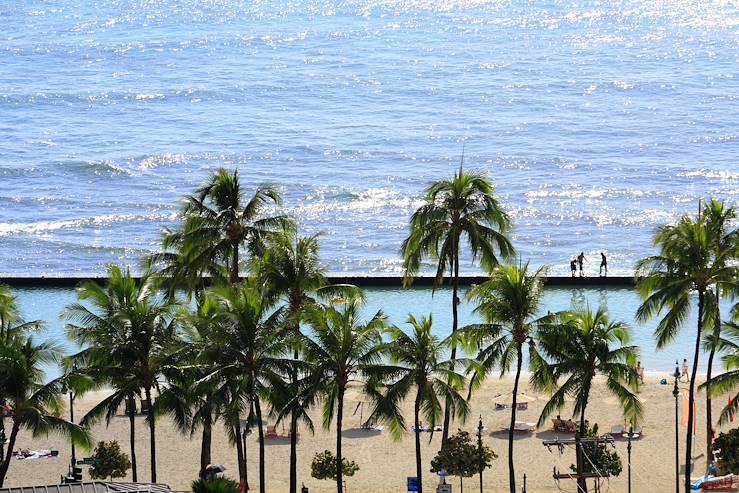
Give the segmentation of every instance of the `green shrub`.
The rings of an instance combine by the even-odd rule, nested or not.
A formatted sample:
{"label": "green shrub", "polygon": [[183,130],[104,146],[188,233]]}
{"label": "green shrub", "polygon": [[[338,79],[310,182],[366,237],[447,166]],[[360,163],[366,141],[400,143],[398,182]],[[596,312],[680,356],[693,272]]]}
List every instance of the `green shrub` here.
{"label": "green shrub", "polygon": [[236,481],[223,477],[215,476],[209,478],[196,480],[192,482],[191,489],[193,493],[240,493],[240,486]]}
{"label": "green shrub", "polygon": [[[318,479],[331,479],[336,480],[336,457],[330,450],[325,450],[324,452],[316,453],[314,456],[311,466],[311,477]],[[347,477],[351,477],[359,470],[359,466],[354,461],[350,461],[342,457],[343,475]]]}
{"label": "green shrub", "polygon": [[725,433],[721,431],[714,443],[713,448],[718,461],[717,466],[721,474],[739,474],[739,428],[735,428]]}
{"label": "green shrub", "polygon": [[132,466],[127,454],[122,451],[117,441],[106,442],[102,441],[97,443],[92,456],[93,464],[89,471],[91,479],[106,479],[121,478],[126,476],[127,470]]}

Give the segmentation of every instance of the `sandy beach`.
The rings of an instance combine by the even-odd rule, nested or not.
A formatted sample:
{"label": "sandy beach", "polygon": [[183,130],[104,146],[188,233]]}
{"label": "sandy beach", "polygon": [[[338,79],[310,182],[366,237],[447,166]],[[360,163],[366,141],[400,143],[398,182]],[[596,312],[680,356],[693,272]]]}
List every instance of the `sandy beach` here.
{"label": "sandy beach", "polygon": [[[347,480],[347,492],[406,492],[406,477],[415,475],[414,445],[410,431],[399,441],[394,441],[387,431],[376,433],[361,430],[359,411],[354,415],[355,404],[347,402],[343,441],[344,455],[361,465],[358,473]],[[651,373],[639,391],[645,404],[644,436],[634,442],[632,454],[633,491],[665,491],[674,484],[674,402],[671,385],[658,384],[667,374]],[[541,440],[572,436],[552,432],[550,425],[515,439],[515,460],[519,478],[526,474],[528,492],[576,492],[575,482],[563,480],[558,485],[552,478],[552,468],[557,467],[564,473],[574,461],[574,450],[568,449],[562,457],[554,448],[550,453]],[[477,419],[481,413],[486,428],[484,440],[498,454],[498,458],[484,476],[486,490],[497,491],[507,483],[507,433],[499,431],[510,419],[509,411],[495,411],[490,402],[491,398],[512,388],[512,379],[491,378],[472,399],[472,418],[466,423],[457,423],[457,427],[476,433]],[[198,472],[200,435],[189,438],[178,433],[167,416],[157,421],[158,482],[168,484],[174,489],[187,490]],[[22,432],[15,449],[59,449],[59,457],[12,461],[5,486],[55,484],[66,470],[70,455],[69,443],[56,436],[33,438]],[[299,447],[299,484],[304,483],[313,492],[335,491],[335,484],[310,478],[310,461],[315,451],[334,450],[335,434],[320,427],[320,410],[311,413],[318,423],[315,436],[303,429]],[[289,439],[279,438],[266,441],[267,477],[268,491],[278,493],[288,491]],[[587,414],[591,423],[598,423],[602,433],[623,422],[617,403],[607,396],[600,379],[591,396]],[[228,476],[238,477],[235,448],[228,444],[224,429],[219,425],[213,436],[213,462],[224,465]],[[121,415],[113,420],[108,428],[102,423],[93,429],[94,440],[117,440],[128,453],[128,419]],[[697,400],[697,434],[694,451],[697,473],[705,470],[705,393],[699,393]],[[148,428],[141,416],[137,421],[137,453],[140,482],[149,480]],[[624,472],[603,486],[603,491],[627,492],[626,455],[626,440],[617,440],[615,446],[623,461]],[[258,477],[258,441],[255,433],[248,438],[249,479],[254,492]],[[436,433],[429,444],[430,434],[424,433],[422,444],[426,472],[430,467],[430,460],[439,448],[441,433]],[[519,421],[536,422],[545,400],[540,399],[529,404],[528,410],[517,413]],[[91,394],[76,401],[75,414],[79,417],[94,404],[99,395]],[[429,472],[424,477],[424,487],[433,492],[439,478]],[[684,460],[685,429],[680,427],[680,459]],[[727,399],[714,399],[714,420]],[[468,491],[476,491],[477,477],[464,481]],[[406,402],[407,421],[412,421],[412,406]],[[459,491],[459,479],[451,478],[455,491]],[[525,392],[532,394],[527,382],[522,385]],[[86,451],[77,451],[78,458],[89,455]],[[278,425],[278,431],[287,436],[287,430]],[[561,416],[569,416],[572,410],[564,409]]]}

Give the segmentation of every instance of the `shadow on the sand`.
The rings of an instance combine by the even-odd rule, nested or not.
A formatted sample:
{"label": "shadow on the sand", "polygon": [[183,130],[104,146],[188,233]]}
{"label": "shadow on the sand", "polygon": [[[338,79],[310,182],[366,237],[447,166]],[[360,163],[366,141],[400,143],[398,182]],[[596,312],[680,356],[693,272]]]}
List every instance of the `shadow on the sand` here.
{"label": "shadow on the sand", "polygon": [[342,431],[342,437],[352,439],[368,438],[381,435],[383,430],[370,429],[358,428],[350,428]]}
{"label": "shadow on the sand", "polygon": [[[501,429],[499,430],[493,431],[489,433],[490,437],[499,439],[504,440],[508,440],[509,435],[509,431],[505,429]],[[534,435],[531,433],[525,433],[515,432],[513,436],[514,441],[519,440],[527,439],[532,437]]]}
{"label": "shadow on the sand", "polygon": [[[265,438],[264,442],[265,446],[280,445],[290,445],[290,437],[284,436],[278,436],[280,437]],[[300,440],[298,437],[298,443]],[[258,437],[257,440],[258,442]]]}
{"label": "shadow on the sand", "polygon": [[575,434],[567,432],[555,431],[548,429],[549,430],[544,430],[536,433],[536,437],[543,440],[566,439],[574,438]]}

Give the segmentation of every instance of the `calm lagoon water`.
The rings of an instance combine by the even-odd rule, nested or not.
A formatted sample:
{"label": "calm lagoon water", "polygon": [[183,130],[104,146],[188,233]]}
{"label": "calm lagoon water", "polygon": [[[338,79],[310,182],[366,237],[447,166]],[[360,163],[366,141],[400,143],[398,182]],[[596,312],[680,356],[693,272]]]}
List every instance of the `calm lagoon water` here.
{"label": "calm lagoon water", "polygon": [[[640,300],[638,293],[631,289],[585,289],[547,288],[545,295],[542,315],[548,310],[554,311],[589,306],[594,309],[600,306],[607,308],[612,320],[624,321],[632,325],[633,344],[641,347],[641,360],[647,371],[673,371],[675,359],[691,358],[694,339],[695,322],[694,317],[688,320],[686,327],[674,343],[663,350],[656,350],[653,335],[656,320],[640,325],[633,318]],[[408,314],[412,313],[417,317],[432,314],[436,331],[441,336],[449,333],[451,326],[451,290],[439,289],[432,296],[432,290],[423,288],[401,289],[370,288],[366,290],[367,297],[366,316],[370,317],[381,308],[391,323],[404,327]],[[38,337],[64,341],[70,351],[75,349],[73,344],[64,340],[64,322],[58,318],[64,307],[76,300],[74,289],[16,288],[22,310],[27,319],[39,319],[47,321],[47,330]],[[463,302],[460,308],[461,325],[478,320],[469,304]],[[700,369],[705,369],[705,356]]]}
{"label": "calm lagoon water", "polygon": [[739,11],[734,2],[719,0],[510,1],[492,0],[283,0],[264,2],[233,0],[108,0],[25,0],[0,3],[0,275],[101,274],[109,261],[137,266],[142,254],[157,249],[161,228],[176,225],[178,201],[220,166],[240,169],[246,190],[264,181],[279,185],[285,197],[283,210],[299,219],[304,232],[325,231],[322,256],[332,272],[399,273],[398,251],[409,217],[428,181],[450,175],[458,165],[465,141],[465,165],[488,173],[515,224],[514,239],[523,258],[566,275],[568,259],[584,250],[593,270],[598,251],[608,250],[612,274],[630,274],[635,261],[651,252],[650,237],[655,226],[697,209],[698,198],[712,196],[736,203],[738,198],[739,112]]}

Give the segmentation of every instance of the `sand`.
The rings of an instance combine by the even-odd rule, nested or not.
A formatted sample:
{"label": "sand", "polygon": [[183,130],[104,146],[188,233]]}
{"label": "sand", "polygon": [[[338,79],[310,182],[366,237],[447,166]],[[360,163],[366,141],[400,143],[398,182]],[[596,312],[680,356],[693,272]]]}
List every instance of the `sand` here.
{"label": "sand", "polygon": [[[346,403],[343,448],[344,456],[358,462],[360,470],[346,481],[348,492],[406,492],[406,477],[415,475],[414,441],[410,431],[399,441],[393,441],[388,432],[372,433],[360,430],[360,413],[354,414],[356,404]],[[674,402],[671,385],[660,385],[658,381],[668,375],[650,373],[639,391],[645,403],[644,436],[634,442],[632,453],[633,491],[670,491],[675,480],[674,447]],[[518,435],[515,440],[514,455],[520,491],[526,473],[528,492],[578,491],[573,481],[563,480],[557,484],[552,477],[552,468],[556,466],[565,472],[574,460],[574,451],[568,448],[563,455],[542,445],[542,441],[558,436],[548,426],[526,435]],[[492,467],[484,473],[485,491],[507,491],[507,433],[498,431],[510,420],[509,411],[496,411],[490,403],[492,396],[512,388],[512,379],[491,378],[472,399],[472,420],[454,425],[475,434],[480,413],[486,428],[483,441],[499,455]],[[178,433],[167,416],[157,421],[157,456],[158,482],[186,491],[198,472],[200,439],[198,435],[191,438]],[[70,456],[70,447],[66,441],[56,436],[32,438],[25,431],[19,437],[16,449],[59,449],[58,458],[12,461],[5,486],[55,484],[66,471]],[[303,428],[298,447],[298,466],[299,484],[304,483],[313,492],[335,491],[335,483],[310,478],[310,461],[315,452],[335,448],[335,430],[325,431],[320,425],[320,411],[312,412],[318,426],[313,436]],[[289,439],[281,438],[266,441],[267,491],[277,493],[288,491]],[[624,422],[617,405],[608,398],[600,378],[592,393],[587,414],[591,423],[598,423],[602,432]],[[213,438],[213,462],[226,466],[226,476],[238,477],[235,448],[228,444],[223,427],[218,425]],[[114,418],[108,427],[103,423],[93,428],[94,440],[117,440],[128,453],[128,418],[121,416]],[[149,435],[145,421],[141,416],[136,422],[139,481],[149,481]],[[698,427],[694,452],[697,472],[705,471],[705,393],[699,393],[697,400]],[[429,472],[431,459],[439,447],[441,433],[436,433],[429,444],[430,433],[422,437],[424,469],[424,488],[433,492],[439,478]],[[602,491],[627,492],[626,456],[627,440],[617,440],[615,446],[624,464],[624,473],[603,484]],[[256,491],[258,476],[258,441],[255,433],[248,438],[248,471],[252,491]],[[517,420],[536,422],[544,403],[541,399],[529,404],[528,410],[519,412]],[[79,417],[100,398],[97,393],[76,400],[75,413]],[[465,481],[466,491],[478,491],[478,478],[471,478]],[[680,428],[680,461],[684,461],[685,428]],[[726,400],[725,396],[714,401],[714,420]],[[406,402],[407,421],[412,422],[412,405]],[[450,477],[455,492],[459,491],[459,479]],[[522,389],[533,395],[526,381]],[[90,453],[78,450],[78,459]],[[561,415],[569,416],[572,409],[565,409]],[[278,425],[278,431],[286,435],[287,430]]]}

